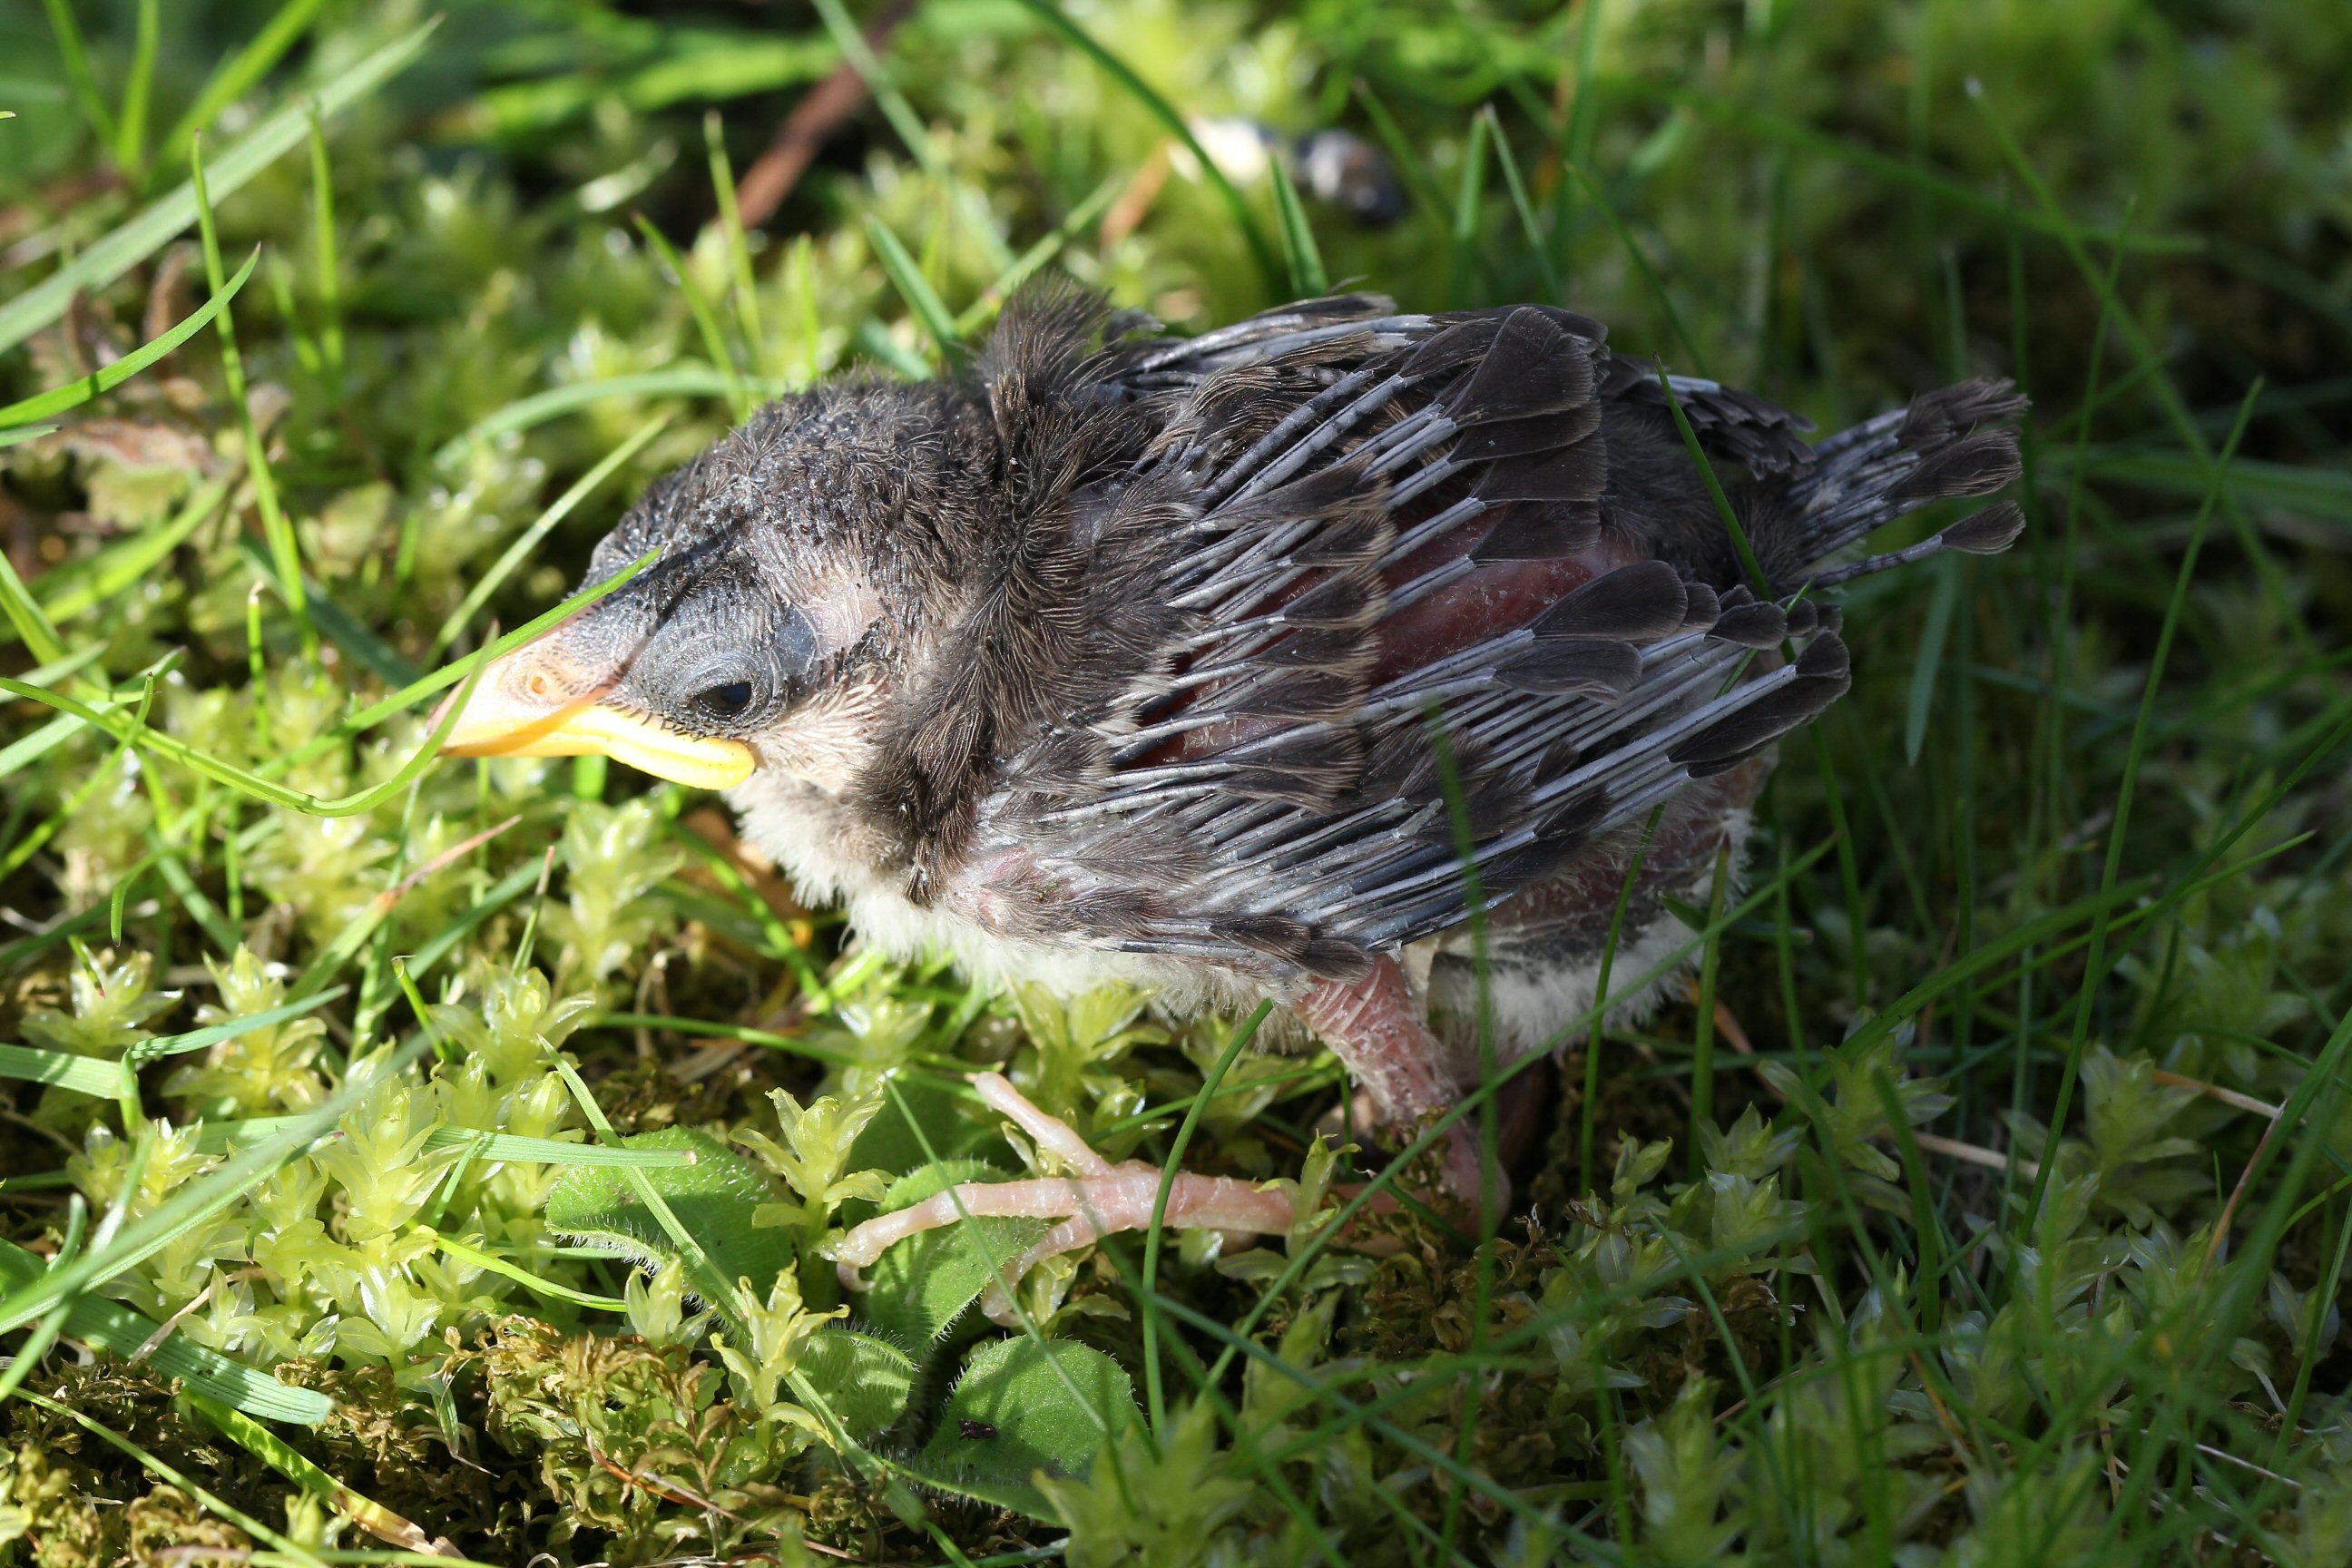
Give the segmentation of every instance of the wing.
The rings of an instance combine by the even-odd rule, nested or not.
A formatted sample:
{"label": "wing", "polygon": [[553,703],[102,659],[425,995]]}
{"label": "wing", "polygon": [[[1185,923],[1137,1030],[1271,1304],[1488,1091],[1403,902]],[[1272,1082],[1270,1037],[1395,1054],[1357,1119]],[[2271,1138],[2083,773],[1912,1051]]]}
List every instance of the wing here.
{"label": "wing", "polygon": [[[1664,409],[1654,370],[1610,357],[1597,322],[1543,307],[1418,316],[1356,296],[1298,306],[1186,342],[1122,342],[1088,363],[1084,401],[1151,435],[1114,473],[1068,489],[1061,522],[1091,556],[1068,614],[1069,665],[1096,672],[1091,689],[1074,679],[1007,752],[973,814],[961,889],[1001,927],[1263,972],[1351,975],[1381,952],[1438,932],[1542,879],[1603,838],[1627,832],[1694,779],[1729,768],[1817,713],[1846,688],[1846,659],[1831,620],[1804,601],[1768,602],[1655,553],[1618,515],[1639,513],[1643,473],[1611,448],[1618,419]],[[1713,459],[1771,473],[1810,458],[1792,417],[1707,382],[1675,385]]]}
{"label": "wing", "polygon": [[[1438,933],[1540,881],[1815,716],[1849,684],[1835,615],[1807,589],[1940,549],[1999,550],[2020,526],[2011,508],[1976,514],[1920,546],[1823,574],[1817,566],[1882,521],[1933,498],[1987,494],[2015,473],[2014,400],[2002,384],[1965,383],[1809,447],[1801,420],[1748,395],[1611,356],[1597,322],[1545,307],[1415,316],[1355,295],[1299,304],[1191,341],[1127,340],[1087,356],[1088,307],[1066,300],[1007,322],[984,378],[1021,519],[949,676],[961,698],[927,705],[913,758],[946,758],[979,788],[937,787],[898,817],[944,826],[950,854],[917,853],[909,886],[949,899],[1003,934],[1089,943],[1274,974],[1354,975],[1377,953]],[[1778,587],[1759,595],[1671,416],[1672,391]],[[914,781],[955,774],[916,765]]]}

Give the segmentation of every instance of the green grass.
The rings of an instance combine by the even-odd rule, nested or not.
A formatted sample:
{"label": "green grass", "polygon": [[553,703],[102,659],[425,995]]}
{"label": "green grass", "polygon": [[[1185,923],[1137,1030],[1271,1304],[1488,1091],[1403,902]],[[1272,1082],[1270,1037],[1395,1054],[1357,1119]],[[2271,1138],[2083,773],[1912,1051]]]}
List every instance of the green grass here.
{"label": "green grass", "polygon": [[[2352,1447],[2339,1299],[2352,1242],[2352,657],[2351,190],[2341,120],[2352,25],[2323,6],[1643,4],[1527,7],[929,0],[886,35],[862,9],[570,4],[231,0],[207,6],[51,2],[0,18],[0,1563],[184,1563],[200,1547],[269,1561],[1507,1563],[2339,1563],[2352,1559]],[[742,854],[714,805],[591,763],[433,763],[430,705],[552,614],[625,501],[759,400],[862,364],[920,375],[962,363],[1020,281],[1053,268],[1196,331],[1329,280],[1425,307],[1552,299],[1608,320],[1615,344],[1756,389],[1833,426],[1960,374],[2010,374],[2034,395],[2019,545],[1853,586],[1853,696],[1780,759],[1747,870],[1683,913],[1697,980],[1640,1028],[1584,1023],[1454,1112],[1491,1139],[1508,1097],[1540,1095],[1547,1129],[1507,1214],[1434,1215],[1413,1201],[1443,1135],[1339,1163],[1310,1135],[1342,1088],[1329,1058],[1249,1049],[1246,1018],[1168,1028],[1135,996],[987,995],[946,968],[884,965]],[[815,1250],[843,1223],[1017,1160],[969,1085],[996,1068],[1107,1152],[1297,1184],[1319,1212],[1290,1236],[1217,1257],[1182,1232],[1120,1237],[1023,1283],[1009,1334],[971,1310],[1035,1227],[977,1218],[887,1257],[855,1299]],[[1200,116],[1360,132],[1393,163],[1407,216],[1371,230],[1277,178],[1194,174]],[[731,190],[804,94],[845,60],[868,90],[773,216],[748,229]],[[1382,1259],[1338,1244],[1339,1214],[1398,1240]]]}

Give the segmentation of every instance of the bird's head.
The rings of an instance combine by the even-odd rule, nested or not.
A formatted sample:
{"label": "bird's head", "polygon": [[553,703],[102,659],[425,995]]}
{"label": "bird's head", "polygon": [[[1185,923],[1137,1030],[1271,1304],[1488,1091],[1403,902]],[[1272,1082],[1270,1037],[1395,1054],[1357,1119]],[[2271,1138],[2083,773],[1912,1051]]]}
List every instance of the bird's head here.
{"label": "bird's head", "polygon": [[836,786],[873,729],[875,710],[942,595],[924,585],[940,556],[940,522],[972,488],[953,473],[955,409],[900,389],[867,385],[774,403],[696,460],[654,485],[594,551],[584,584],[603,583],[651,551],[659,556],[618,589],[535,640],[489,663],[444,744],[449,753],[483,757],[601,754],[690,787],[730,788],[766,767]]}

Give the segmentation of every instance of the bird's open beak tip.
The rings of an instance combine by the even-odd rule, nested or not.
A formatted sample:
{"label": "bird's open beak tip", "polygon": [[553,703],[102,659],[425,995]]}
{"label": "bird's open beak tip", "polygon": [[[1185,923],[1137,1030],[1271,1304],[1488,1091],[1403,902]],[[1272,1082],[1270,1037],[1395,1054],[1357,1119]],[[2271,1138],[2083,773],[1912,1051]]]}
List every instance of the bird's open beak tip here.
{"label": "bird's open beak tip", "polygon": [[[482,758],[602,754],[655,776],[689,787],[723,790],[743,783],[754,770],[756,760],[750,747],[731,738],[692,735],[668,729],[653,718],[605,701],[581,701],[553,710],[525,705],[488,688],[478,688],[445,736],[441,750],[446,755]],[[447,701],[433,717],[436,729],[447,713]]]}

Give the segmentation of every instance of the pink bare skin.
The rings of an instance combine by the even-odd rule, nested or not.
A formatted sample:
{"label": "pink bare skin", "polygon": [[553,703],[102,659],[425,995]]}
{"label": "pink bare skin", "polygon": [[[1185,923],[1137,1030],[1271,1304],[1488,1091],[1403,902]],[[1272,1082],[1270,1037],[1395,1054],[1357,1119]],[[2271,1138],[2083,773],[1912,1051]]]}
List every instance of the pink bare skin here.
{"label": "pink bare skin", "polygon": [[[956,1223],[964,1215],[1057,1219],[1061,1222],[1009,1265],[982,1298],[982,1310],[992,1320],[1010,1327],[1018,1321],[1006,1288],[1046,1258],[1087,1246],[1105,1235],[1149,1228],[1164,1175],[1161,1169],[1139,1160],[1113,1164],[1087,1146],[1073,1129],[1030,1102],[1002,1074],[977,1074],[973,1081],[982,1101],[1015,1123],[1039,1147],[1078,1173],[1075,1177],[964,1184],[903,1209],[871,1218],[845,1235],[830,1250],[846,1289],[866,1289],[861,1272],[898,1241]],[[1162,1223],[1168,1229],[1208,1229],[1255,1235],[1286,1233],[1296,1215],[1289,1194],[1235,1179],[1179,1173],[1171,1179]]]}
{"label": "pink bare skin", "polygon": [[[1089,1245],[1108,1234],[1149,1229],[1162,1183],[1169,1184],[1162,1223],[1169,1230],[1210,1229],[1245,1235],[1279,1235],[1288,1232],[1297,1217],[1292,1195],[1281,1187],[1179,1171],[1172,1177],[1140,1159],[1114,1164],[1091,1149],[1070,1126],[1036,1107],[999,1073],[976,1074],[972,1082],[983,1102],[1014,1123],[1039,1149],[1076,1173],[1073,1176],[963,1184],[902,1209],[873,1217],[849,1231],[829,1248],[845,1289],[866,1289],[862,1271],[899,1241],[975,1216],[1026,1217],[1060,1222],[1011,1263],[982,1297],[982,1311],[1008,1327],[1018,1320],[1006,1288],[1045,1259]],[[1459,1092],[1440,1076],[1438,1047],[1395,961],[1383,958],[1366,979],[1352,984],[1319,983],[1296,1005],[1300,1017],[1338,1054],[1370,1097],[1381,1124],[1404,1135],[1425,1116],[1454,1104]],[[1447,1138],[1447,1185],[1460,1196],[1477,1195],[1491,1181],[1496,1203],[1507,1200],[1507,1177],[1482,1172],[1479,1146],[1459,1122]]]}
{"label": "pink bare skin", "polygon": [[[1294,1006],[1300,1019],[1339,1058],[1369,1098],[1378,1122],[1401,1139],[1409,1138],[1425,1116],[1449,1109],[1460,1100],[1460,1090],[1441,1071],[1445,1056],[1395,959],[1381,957],[1366,978],[1353,983],[1318,982]],[[1446,1151],[1447,1186],[1455,1196],[1475,1200],[1486,1186],[1479,1147],[1465,1120],[1449,1129]],[[1507,1202],[1508,1180],[1499,1170],[1492,1173],[1497,1202]]]}

